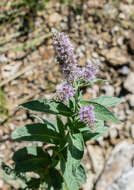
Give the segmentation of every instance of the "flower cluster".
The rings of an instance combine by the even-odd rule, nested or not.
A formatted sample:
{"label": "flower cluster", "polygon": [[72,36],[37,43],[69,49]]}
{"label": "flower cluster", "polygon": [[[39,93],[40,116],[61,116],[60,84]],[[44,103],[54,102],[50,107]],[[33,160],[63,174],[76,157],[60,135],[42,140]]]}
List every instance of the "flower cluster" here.
{"label": "flower cluster", "polygon": [[74,48],[68,37],[68,36],[63,33],[60,33],[56,31],[54,31],[53,34],[53,38],[54,44],[56,51],[58,59],[59,62],[62,67],[62,69],[65,75],[68,82],[72,83],[74,79],[75,80],[83,80],[87,82],[88,82],[94,78],[98,71],[98,68],[96,63],[94,62],[88,62],[87,66],[83,67],[79,67],[77,64],[76,56],[74,54]]}
{"label": "flower cluster", "polygon": [[89,125],[94,126],[95,119],[94,110],[94,106],[92,105],[88,105],[90,106],[82,106],[80,110],[79,114],[81,121],[82,121],[86,124]]}
{"label": "flower cluster", "polygon": [[75,69],[77,63],[76,56],[75,57],[73,50],[74,52],[74,48],[68,37],[68,36],[63,33],[60,33],[56,31],[53,31],[53,41],[57,55],[58,61],[62,67],[62,69],[67,78],[71,80],[71,76],[73,72]]}
{"label": "flower cluster", "polygon": [[58,61],[62,68],[63,72],[65,75],[67,82],[67,84],[62,86],[62,88],[57,91],[56,94],[57,98],[62,101],[65,102],[69,99],[75,95],[75,91],[73,87],[73,84],[74,80],[77,81],[88,82],[93,79],[98,71],[98,68],[96,63],[89,61],[91,62],[88,62],[87,66],[83,67],[78,66],[75,54],[74,53],[74,49],[73,45],[70,41],[69,37],[63,33],[61,33],[55,30],[53,30],[53,41],[57,55],[57,57]]}
{"label": "flower cluster", "polygon": [[87,66],[86,67],[82,67],[81,70],[81,78],[87,82],[88,82],[93,79],[94,79],[96,74],[97,74],[98,70],[97,64],[93,64],[92,62],[88,62]]}
{"label": "flower cluster", "polygon": [[56,93],[58,100],[65,102],[69,99],[74,96],[75,92],[75,90],[71,85],[65,84],[59,89],[58,89]]}

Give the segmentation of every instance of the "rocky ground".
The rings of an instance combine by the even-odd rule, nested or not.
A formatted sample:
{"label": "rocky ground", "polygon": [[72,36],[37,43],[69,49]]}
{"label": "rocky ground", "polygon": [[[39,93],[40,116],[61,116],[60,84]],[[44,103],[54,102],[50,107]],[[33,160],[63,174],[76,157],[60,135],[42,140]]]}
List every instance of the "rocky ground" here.
{"label": "rocky ground", "polygon": [[[56,86],[60,84],[63,78],[59,67],[56,63],[54,50],[52,44],[51,31],[52,27],[69,34],[69,35],[75,47],[75,52],[77,56],[79,65],[84,66],[87,60],[93,58],[101,61],[100,70],[98,77],[105,79],[109,82],[100,84],[96,84],[90,88],[86,88],[84,96],[87,99],[101,95],[115,96],[125,99],[125,102],[112,109],[122,122],[120,125],[108,123],[110,130],[104,137],[97,140],[88,142],[85,149],[85,155],[83,163],[87,171],[88,177],[87,181],[82,190],[134,190],[134,184],[133,180],[134,176],[134,166],[133,162],[134,158],[134,67],[134,0],[83,0],[73,1],[73,6],[67,6],[65,3],[61,4],[55,0],[48,3],[44,11],[36,11],[33,18],[30,14],[28,23],[32,23],[32,26],[26,24],[24,19],[25,11],[22,9],[15,18],[9,14],[11,10],[14,10],[13,16],[15,13],[15,7],[11,9],[12,0],[7,0],[6,7],[0,3],[0,71],[0,159],[4,160],[7,164],[12,164],[11,158],[14,150],[24,144],[18,144],[12,141],[10,136],[12,131],[19,126],[31,122],[33,118],[30,117],[29,113],[16,107],[21,103],[31,99],[35,99],[43,97],[50,97],[55,91]],[[9,185],[5,183],[0,179],[0,189],[6,190],[9,189]],[[5,14],[10,15],[3,21]]]}

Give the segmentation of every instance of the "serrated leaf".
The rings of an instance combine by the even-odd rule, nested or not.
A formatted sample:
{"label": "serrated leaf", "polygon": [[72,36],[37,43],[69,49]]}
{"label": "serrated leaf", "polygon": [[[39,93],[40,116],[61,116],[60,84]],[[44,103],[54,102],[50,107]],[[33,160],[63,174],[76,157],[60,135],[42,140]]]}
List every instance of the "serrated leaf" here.
{"label": "serrated leaf", "polygon": [[68,142],[69,144],[67,150],[67,160],[61,160],[61,166],[63,177],[67,186],[68,190],[78,190],[80,186],[80,185],[77,178],[74,174],[74,167],[75,169],[80,166],[80,163],[83,156],[84,150],[84,143],[83,138],[81,133],[77,133],[77,134],[70,135],[69,138]]}
{"label": "serrated leaf", "polygon": [[102,136],[104,136],[104,134],[105,134],[109,131],[109,127],[104,126],[104,123],[101,119],[99,122],[99,120],[95,122],[95,126],[93,131],[89,130],[91,129],[87,129],[84,131],[85,130],[82,131],[83,137],[85,142],[89,140],[93,140],[97,139]]}
{"label": "serrated leaf", "polygon": [[82,157],[83,159],[84,149],[84,143],[83,138],[81,133],[78,133],[70,135],[68,140],[69,146],[68,144],[70,154],[71,156],[72,161],[72,165],[75,167],[79,166],[81,162]]}
{"label": "serrated leaf", "polygon": [[76,169],[74,166],[73,170],[73,174],[75,177],[77,181],[80,186],[83,184],[85,184],[87,179],[85,170],[81,164],[80,167],[79,165]]}
{"label": "serrated leaf", "polygon": [[33,147],[27,147],[20,149],[16,152],[15,152],[13,156],[13,160],[15,161],[15,170],[18,172],[25,172],[36,171],[40,169],[44,169],[45,172],[45,168],[51,163],[51,160],[49,154],[47,152],[43,151],[41,147],[37,147],[31,146]]}
{"label": "serrated leaf", "polygon": [[72,162],[70,157],[68,157],[67,161],[65,161],[61,160],[61,167],[62,173],[65,183],[65,188],[63,189],[70,190],[79,190],[79,183],[78,183],[76,178],[75,177],[72,172]]}
{"label": "serrated leaf", "polygon": [[80,101],[81,105],[86,105],[84,106],[92,104],[94,106],[94,110],[96,119],[100,120],[109,121],[116,123],[120,123],[120,119],[119,121],[117,117],[116,119],[116,116],[104,106],[100,104],[94,102],[88,101],[81,101],[81,103]]}
{"label": "serrated leaf", "polygon": [[119,98],[107,96],[101,96],[90,100],[90,102],[94,102],[102,105],[106,107],[109,107],[114,106],[122,102],[123,102],[125,101]]}
{"label": "serrated leaf", "polygon": [[35,111],[46,113],[54,114],[56,115],[71,116],[72,114],[71,110],[64,104],[60,102],[56,102],[52,100],[43,99],[39,99],[39,100],[30,101],[20,105],[22,107],[30,110]]}
{"label": "serrated leaf", "polygon": [[59,143],[59,138],[60,140],[59,134],[52,130],[48,127],[47,126],[49,125],[38,123],[34,123],[32,124],[28,124],[18,128],[12,133],[12,138],[17,141],[23,141],[21,140],[28,141],[37,141],[49,143]]}

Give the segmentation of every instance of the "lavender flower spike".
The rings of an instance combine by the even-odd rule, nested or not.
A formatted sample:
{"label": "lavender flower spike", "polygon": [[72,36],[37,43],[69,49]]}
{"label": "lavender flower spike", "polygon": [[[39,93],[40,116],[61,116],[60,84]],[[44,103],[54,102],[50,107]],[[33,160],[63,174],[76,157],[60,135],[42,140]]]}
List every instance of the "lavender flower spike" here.
{"label": "lavender flower spike", "polygon": [[57,89],[56,95],[59,101],[61,101],[65,102],[69,99],[74,96],[75,92],[75,90],[71,85],[65,84],[58,90]]}
{"label": "lavender flower spike", "polygon": [[93,105],[89,105],[87,106],[82,106],[79,113],[81,121],[82,121],[88,125],[94,126],[95,118],[94,110],[94,106]]}
{"label": "lavender flower spike", "polygon": [[77,67],[76,72],[77,74],[75,75],[79,76],[80,81],[81,80],[85,80],[84,81],[88,82],[93,79],[95,78],[95,76],[98,72],[98,67],[99,63],[98,65],[97,61],[91,62],[92,61],[88,61],[88,64],[84,67]]}
{"label": "lavender flower spike", "polygon": [[57,56],[59,62],[62,67],[63,71],[67,78],[71,74],[72,68],[76,66],[77,65],[77,61],[75,56],[74,53],[74,48],[71,42],[70,41],[68,36],[63,33],[61,33],[55,30],[53,30],[53,39],[54,43],[53,41],[56,50]]}

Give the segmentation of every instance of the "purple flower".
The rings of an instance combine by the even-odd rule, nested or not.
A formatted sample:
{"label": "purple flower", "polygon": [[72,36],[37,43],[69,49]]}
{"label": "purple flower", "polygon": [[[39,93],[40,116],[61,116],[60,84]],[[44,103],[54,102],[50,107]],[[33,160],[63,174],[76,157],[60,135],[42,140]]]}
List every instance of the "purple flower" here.
{"label": "purple flower", "polygon": [[87,82],[88,82],[93,79],[94,79],[96,74],[98,71],[98,69],[96,65],[94,63],[94,65],[90,62],[89,62],[86,67],[83,67],[82,76],[83,79]]}
{"label": "purple flower", "polygon": [[80,120],[87,124],[88,125],[94,126],[95,118],[94,110],[94,106],[93,105],[90,105],[86,106],[82,106],[79,113],[80,117]]}
{"label": "purple flower", "polygon": [[89,63],[84,67],[78,67],[76,71],[78,73],[76,74],[80,80],[84,80],[84,81],[88,82],[93,79],[94,79],[96,74],[97,74],[98,70],[98,66],[97,63],[93,62],[89,61],[91,62],[87,62]]}
{"label": "purple flower", "polygon": [[74,54],[74,48],[71,42],[70,41],[68,36],[63,33],[57,32],[56,29],[53,33],[53,39],[54,43],[53,41],[56,50],[57,56],[59,62],[62,67],[63,71],[67,78],[68,78],[72,71],[74,66],[77,64],[76,56]]}
{"label": "purple flower", "polygon": [[70,41],[68,36],[63,33],[57,32],[59,31],[54,30],[53,33],[53,37],[54,45],[56,50],[57,56],[59,62],[62,67],[63,73],[65,74],[66,78],[69,83],[73,83],[74,80],[83,80],[87,82],[88,82],[94,78],[95,78],[96,73],[98,72],[98,68],[96,62],[88,62],[87,66],[85,67],[79,67],[77,64],[76,56],[74,54],[74,48],[71,42]]}
{"label": "purple flower", "polygon": [[58,99],[59,100],[65,102],[69,99],[74,96],[75,92],[75,90],[71,85],[65,84],[58,90],[57,89],[56,95]]}

